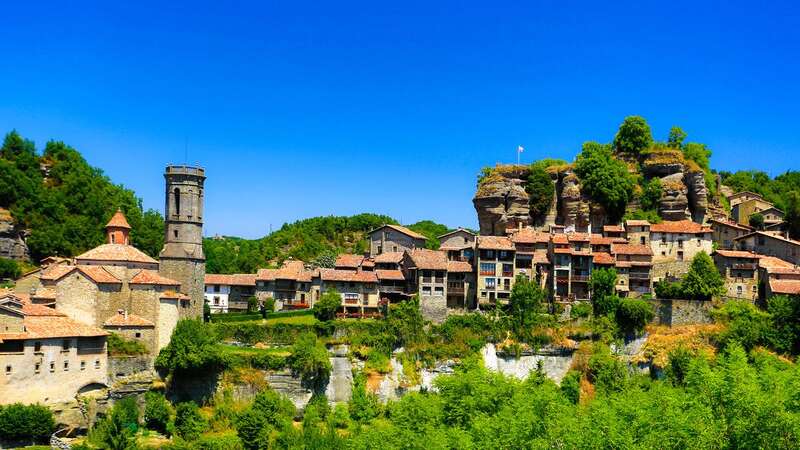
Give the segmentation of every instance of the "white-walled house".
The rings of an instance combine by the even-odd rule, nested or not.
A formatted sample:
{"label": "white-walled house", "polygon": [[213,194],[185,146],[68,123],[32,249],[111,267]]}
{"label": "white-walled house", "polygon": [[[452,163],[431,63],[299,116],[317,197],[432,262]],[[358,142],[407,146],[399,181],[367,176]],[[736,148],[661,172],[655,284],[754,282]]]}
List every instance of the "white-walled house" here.
{"label": "white-walled house", "polygon": [[204,294],[205,300],[209,306],[212,313],[223,313],[247,310],[247,299],[255,296],[256,274],[205,274],[205,287]]}

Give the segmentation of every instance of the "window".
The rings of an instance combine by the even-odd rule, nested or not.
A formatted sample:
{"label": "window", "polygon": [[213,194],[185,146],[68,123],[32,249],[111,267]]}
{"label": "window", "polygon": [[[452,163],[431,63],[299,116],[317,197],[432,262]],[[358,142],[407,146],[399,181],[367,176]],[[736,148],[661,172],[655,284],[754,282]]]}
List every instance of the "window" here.
{"label": "window", "polygon": [[491,263],[481,263],[480,265],[480,269],[481,275],[494,275],[495,273],[495,264]]}
{"label": "window", "polygon": [[496,285],[496,279],[494,278],[486,278],[485,280],[485,284],[487,288],[492,289],[494,289]]}
{"label": "window", "polygon": [[85,370],[86,366],[86,362],[85,361],[81,361],[80,364],[80,369],[81,371]]}
{"label": "window", "polygon": [[71,340],[67,339],[64,339],[62,345],[62,352],[68,352],[70,349],[71,344]]}
{"label": "window", "polygon": [[216,306],[218,306],[220,302],[220,297],[218,296],[214,296],[213,300],[213,304]]}
{"label": "window", "polygon": [[174,238],[178,238],[178,231],[179,230],[175,229],[173,231]]}
{"label": "window", "polygon": [[641,236],[640,239],[640,243],[641,245],[645,245],[646,239],[644,236]]}
{"label": "window", "polygon": [[395,245],[393,245],[393,252],[397,252],[398,251],[398,247]]}
{"label": "window", "polygon": [[382,252],[382,247],[383,246],[379,245],[378,244],[376,252],[377,254],[381,254]]}
{"label": "window", "polygon": [[179,188],[175,187],[173,192],[174,198],[175,210],[175,214],[178,215],[180,214],[180,193]]}
{"label": "window", "polygon": [[65,360],[63,363],[63,369],[64,371],[68,371],[69,369],[69,361]]}
{"label": "window", "polygon": [[34,352],[41,352],[41,348],[42,346],[41,342],[38,341],[34,343]]}
{"label": "window", "polygon": [[36,374],[40,373],[40,368],[41,364],[39,363],[35,363],[34,370],[34,371]]}
{"label": "window", "polygon": [[666,256],[666,251],[662,251],[661,254],[661,256]]}
{"label": "window", "polygon": [[661,243],[665,245],[667,242],[666,235],[662,235],[661,239]]}
{"label": "window", "polygon": [[677,254],[677,260],[679,261],[683,261],[684,259],[684,253],[682,251],[678,251]]}
{"label": "window", "polygon": [[697,238],[697,245],[700,246],[702,245],[701,238]]}
{"label": "window", "polygon": [[425,295],[431,295],[431,290],[430,286],[423,286],[422,289],[422,294]]}
{"label": "window", "polygon": [[142,337],[141,332],[136,332],[135,334],[135,338],[139,339],[140,338]]}
{"label": "window", "polygon": [[112,232],[111,237],[111,242],[112,244],[115,243],[115,236]]}
{"label": "window", "polygon": [[444,291],[443,287],[438,286],[434,288],[434,294],[437,296],[442,296],[444,295]]}
{"label": "window", "polygon": [[219,293],[220,291],[220,285],[214,285],[214,291],[215,293]]}
{"label": "window", "polygon": [[10,365],[6,365],[5,370],[6,375],[10,375],[12,372],[12,366]]}
{"label": "window", "polygon": [[486,291],[481,291],[481,297],[484,298],[486,297]]}
{"label": "window", "polygon": [[55,362],[51,361],[49,364],[49,369],[51,373],[55,371]]}
{"label": "window", "polygon": [[738,285],[737,288],[737,296],[741,296],[743,292],[743,289],[741,285]]}
{"label": "window", "polygon": [[95,369],[100,369],[100,360],[98,359],[96,360],[95,361]]}

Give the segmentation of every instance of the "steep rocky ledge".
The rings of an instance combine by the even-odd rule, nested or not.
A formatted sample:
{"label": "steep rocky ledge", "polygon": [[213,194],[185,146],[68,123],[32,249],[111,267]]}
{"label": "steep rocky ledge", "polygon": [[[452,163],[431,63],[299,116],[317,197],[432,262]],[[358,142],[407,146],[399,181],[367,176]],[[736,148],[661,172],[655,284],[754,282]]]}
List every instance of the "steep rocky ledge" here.
{"label": "steep rocky ledge", "polygon": [[16,228],[12,217],[8,210],[0,208],[0,257],[8,259],[13,259],[19,261],[28,261],[30,256],[28,248],[24,239],[25,235],[24,231],[20,230]]}

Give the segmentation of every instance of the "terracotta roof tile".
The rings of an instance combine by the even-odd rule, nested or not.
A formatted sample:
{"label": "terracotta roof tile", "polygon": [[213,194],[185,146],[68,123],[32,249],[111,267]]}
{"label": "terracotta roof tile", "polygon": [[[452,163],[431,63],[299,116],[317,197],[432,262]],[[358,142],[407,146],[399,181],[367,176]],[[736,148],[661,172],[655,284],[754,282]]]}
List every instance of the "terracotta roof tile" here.
{"label": "terracotta roof tile", "polygon": [[118,311],[118,313],[112,316],[107,320],[105,321],[104,326],[109,327],[155,327],[154,323],[142,317],[122,311]]}
{"label": "terracotta roof tile", "polygon": [[709,222],[718,224],[738,229],[745,231],[750,231],[754,230],[751,227],[743,225],[733,221],[723,220],[719,220],[711,218]]}
{"label": "terracotta roof tile", "polygon": [[494,236],[478,236],[477,239],[479,249],[506,250],[514,250],[514,245],[512,241],[508,237]]}
{"label": "terracotta roof tile", "polygon": [[131,262],[140,263],[159,264],[156,260],[130,245],[120,244],[103,244],[78,256],[75,258],[77,262],[89,260],[96,261]]}
{"label": "terracotta roof tile", "polygon": [[132,284],[155,285],[172,286],[180,286],[180,282],[170,279],[159,274],[157,271],[153,270],[143,269],[133,276],[129,283]]}
{"label": "terracotta roof tile", "polygon": [[621,225],[604,225],[602,229],[604,233],[605,232],[612,232],[621,233],[625,231],[623,226]]}
{"label": "terracotta roof tile", "polygon": [[260,269],[257,274],[256,278],[260,281],[289,280],[303,282],[309,282],[312,280],[313,272],[305,269],[305,265],[303,261],[297,260],[286,260],[280,269]]}
{"label": "terracotta roof tile", "polygon": [[405,280],[403,273],[399,270],[389,270],[379,269],[375,271],[376,275],[379,280],[400,281]]}
{"label": "terracotta roof tile", "polygon": [[750,237],[754,235],[760,235],[778,240],[792,245],[796,245],[800,246],[800,241],[795,241],[797,240],[790,239],[778,234],[774,234],[766,232],[760,231],[757,231],[750,233],[734,238],[734,240],[743,240]]}
{"label": "terracotta roof tile", "polygon": [[527,227],[514,233],[511,237],[511,241],[514,243],[523,244],[548,243],[550,239],[550,234],[539,231],[529,227]]}
{"label": "terracotta roof tile", "polygon": [[723,257],[736,258],[759,259],[760,255],[749,251],[727,250],[720,249],[713,252]]}
{"label": "terracotta roof tile", "polygon": [[548,255],[546,251],[538,251],[534,252],[532,261],[536,264],[550,264],[549,256]]}
{"label": "terracotta roof tile", "polygon": [[447,271],[454,273],[470,273],[473,271],[470,263],[463,261],[447,261]]}
{"label": "terracotta roof tile", "polygon": [[399,263],[402,261],[404,253],[402,252],[385,252],[378,255],[374,258],[375,263]]}
{"label": "terracotta roof tile", "polygon": [[771,256],[767,256],[761,255],[759,259],[759,267],[765,269],[768,274],[800,274],[800,268],[790,262]]}
{"label": "terracotta roof tile", "polygon": [[168,290],[161,293],[160,298],[163,299],[176,299],[186,301],[191,300],[191,297],[185,294],[172,290]]}
{"label": "terracotta roof tile", "polygon": [[697,234],[709,233],[713,230],[690,220],[682,220],[680,221],[664,221],[660,223],[651,225],[650,229],[651,232],[670,233]]}
{"label": "terracotta roof tile", "polygon": [[567,235],[563,233],[558,233],[553,235],[552,234],[552,239],[551,239],[554,244],[568,244],[569,241]]}
{"label": "terracotta roof tile", "polygon": [[650,222],[646,220],[637,220],[633,219],[635,220],[629,220],[625,221],[625,225],[626,227],[631,226],[651,226]]}
{"label": "terracotta roof tile", "polygon": [[460,227],[456,229],[448,232],[437,237],[437,239],[441,239],[442,238],[459,232],[463,232],[473,236],[477,235],[471,231],[461,227]]}
{"label": "terracotta roof tile", "polygon": [[614,265],[615,260],[611,254],[603,252],[593,253],[593,263],[600,265]]}
{"label": "terracotta roof tile", "polygon": [[374,271],[341,270],[339,269],[320,269],[320,276],[323,281],[337,281],[348,282],[371,283],[378,283],[378,277]]}
{"label": "terracotta roof tile", "polygon": [[76,271],[80,272],[96,283],[103,284],[119,284],[123,282],[101,266],[87,265],[80,265],[76,266],[68,265],[56,265],[48,267],[39,278],[46,281],[57,281],[66,276]]}
{"label": "terracotta roof tile", "polygon": [[413,231],[406,227],[399,225],[390,224],[386,224],[373,230],[368,233],[370,235],[377,231],[387,227],[406,235],[416,239],[420,239],[427,240],[427,237],[423,235]]}
{"label": "terracotta roof tile", "polygon": [[204,282],[207,285],[217,285],[240,286],[255,286],[256,278],[256,274],[206,274]]}
{"label": "terracotta roof tile", "polygon": [[365,258],[361,255],[349,254],[345,253],[337,256],[335,263],[335,268],[350,268],[354,269],[360,267]]}
{"label": "terracotta roof tile", "polygon": [[769,283],[771,291],[776,294],[800,295],[800,280],[792,280],[774,279],[770,279]]}
{"label": "terracotta roof tile", "polygon": [[447,258],[445,252],[425,249],[416,249],[409,252],[408,253],[414,267],[423,270],[447,270],[448,264]]}
{"label": "terracotta roof tile", "polygon": [[[0,301],[0,306],[14,311],[22,316],[25,332],[0,333],[0,341],[7,339],[36,339],[70,337],[87,337],[104,336],[108,333],[100,329],[77,322],[59,311],[49,307],[32,303],[22,296],[5,293]],[[16,308],[17,304],[22,308]]]}
{"label": "terracotta roof tile", "polygon": [[575,232],[573,233],[568,233],[567,236],[569,242],[590,242],[591,240],[591,236],[587,233],[579,233]]}
{"label": "terracotta roof tile", "polygon": [[122,228],[129,229],[131,228],[121,210],[118,210],[112,217],[108,223],[107,222],[106,228],[112,227],[117,228]]}
{"label": "terracotta roof tile", "polygon": [[611,250],[612,254],[639,255],[652,255],[652,251],[650,247],[645,245],[631,244],[613,244]]}
{"label": "terracotta roof tile", "polygon": [[617,238],[606,237],[599,234],[591,234],[590,245],[610,245],[616,242]]}

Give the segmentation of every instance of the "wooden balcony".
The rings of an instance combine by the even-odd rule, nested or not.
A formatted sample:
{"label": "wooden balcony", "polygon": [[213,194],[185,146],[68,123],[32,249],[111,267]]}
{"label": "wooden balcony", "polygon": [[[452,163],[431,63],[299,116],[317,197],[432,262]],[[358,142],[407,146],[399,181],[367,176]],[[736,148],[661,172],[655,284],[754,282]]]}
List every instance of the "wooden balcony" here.
{"label": "wooden balcony", "polygon": [[756,270],[757,268],[757,264],[753,263],[740,263],[736,264],[732,264],[731,268],[737,270]]}
{"label": "wooden balcony", "polygon": [[651,277],[649,271],[648,273],[634,272],[630,272],[629,275],[629,279],[634,280],[649,280]]}
{"label": "wooden balcony", "polygon": [[96,354],[100,354],[105,352],[105,347],[78,347],[77,350],[77,355]]}
{"label": "wooden balcony", "polygon": [[379,291],[382,293],[403,293],[405,292],[405,288],[401,286],[379,286]]}
{"label": "wooden balcony", "polygon": [[573,274],[571,278],[573,282],[588,282],[589,280],[589,275],[577,274]]}

